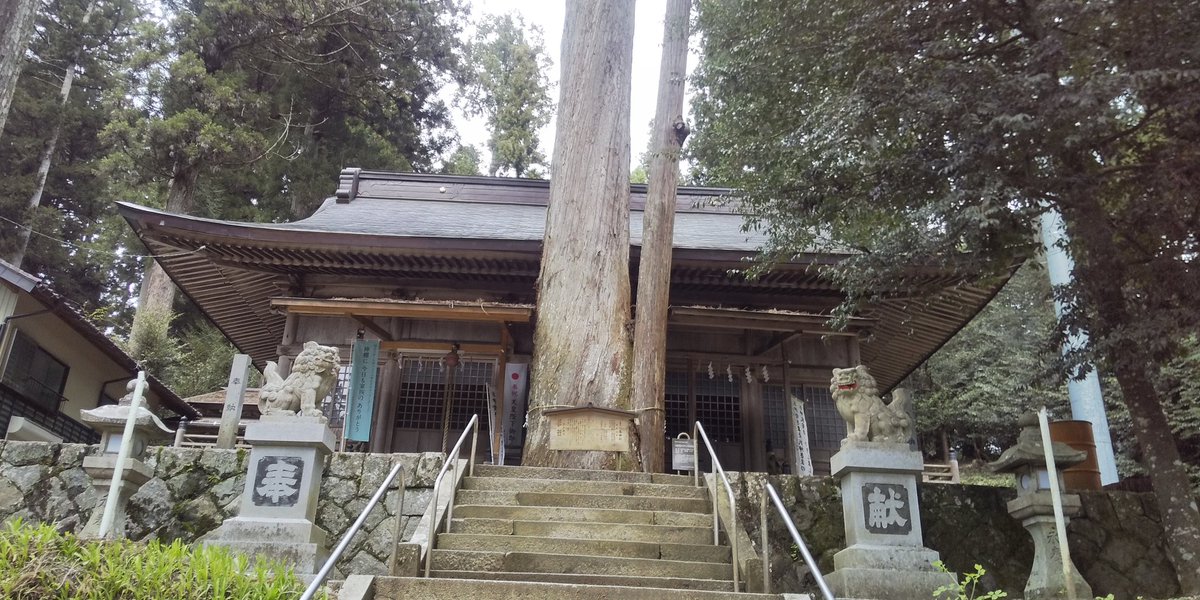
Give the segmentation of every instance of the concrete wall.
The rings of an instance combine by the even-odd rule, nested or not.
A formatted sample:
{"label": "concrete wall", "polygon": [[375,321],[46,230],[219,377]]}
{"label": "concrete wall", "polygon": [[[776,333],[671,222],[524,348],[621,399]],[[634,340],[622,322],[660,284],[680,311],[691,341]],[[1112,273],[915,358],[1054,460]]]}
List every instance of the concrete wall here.
{"label": "concrete wall", "polygon": [[[1153,494],[1126,492],[1092,492],[1082,494],[1084,514],[1069,523],[1068,536],[1073,560],[1098,597],[1112,593],[1116,600],[1133,600],[1137,598],[1175,598],[1179,593],[1177,578],[1165,552],[1163,529]],[[976,563],[988,570],[978,594],[1000,588],[1013,597],[1021,597],[1032,563],[1033,544],[1027,532],[1007,514],[1005,503],[1016,495],[1010,488],[932,484],[918,484],[925,545],[938,551],[950,570],[959,573],[973,570]],[[738,502],[738,519],[757,547],[760,537],[759,505],[763,480],[769,480],[777,489],[824,574],[833,569],[833,554],[846,547],[840,493],[832,478],[772,476],[756,473],[731,473],[731,479]],[[768,523],[771,552],[773,591],[816,591],[802,559],[791,560],[791,539],[778,515],[772,510]],[[760,573],[746,573],[747,578],[762,578]]]}
{"label": "concrete wall", "polygon": [[[389,491],[372,512],[338,565],[338,573],[386,574],[388,561],[397,541],[409,540],[431,497],[432,480],[442,463],[438,454],[383,454],[335,453],[325,465],[316,523],[327,531],[332,545],[343,536],[396,461],[404,465],[401,476],[405,485],[402,502],[398,486]],[[126,532],[134,540],[198,541],[239,510],[249,452],[238,450],[157,447],[149,450],[146,462],[155,474],[130,500]],[[0,442],[0,522],[16,518],[51,523],[61,530],[77,532],[83,528],[96,504],[96,495],[82,466],[83,456],[96,451],[96,446],[26,442]]]}

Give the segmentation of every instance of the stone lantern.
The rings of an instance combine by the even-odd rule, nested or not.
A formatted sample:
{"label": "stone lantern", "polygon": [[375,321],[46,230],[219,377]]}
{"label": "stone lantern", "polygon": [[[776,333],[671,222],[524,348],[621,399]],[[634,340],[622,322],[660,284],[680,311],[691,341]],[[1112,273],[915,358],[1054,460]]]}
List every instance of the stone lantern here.
{"label": "stone lantern", "polygon": [[[1024,597],[1028,600],[1067,598],[1067,583],[1061,563],[1061,553],[1056,528],[1050,483],[1038,418],[1035,413],[1027,413],[1017,421],[1022,428],[1016,445],[1003,452],[999,459],[988,466],[994,472],[1013,473],[1018,497],[1006,504],[1010,515],[1021,522],[1033,538],[1035,551],[1032,570],[1024,591]],[[1053,442],[1051,447],[1056,470],[1061,470],[1086,460],[1086,452],[1075,450],[1063,443]],[[1059,479],[1060,494],[1065,521],[1082,512],[1079,494],[1066,494]],[[1072,562],[1068,567],[1077,598],[1093,598],[1092,591]]]}
{"label": "stone lantern", "polygon": [[[95,409],[81,411],[81,420],[101,434],[100,446],[101,454],[84,458],[83,468],[90,477],[97,496],[96,508],[81,533],[82,537],[98,537],[101,521],[114,474],[117,470],[118,455],[123,442],[125,426],[131,415],[133,395],[137,380],[131,380],[127,386],[128,394],[122,398],[118,404],[101,406]],[[116,510],[111,537],[124,538],[125,508],[129,498],[147,481],[152,477],[152,469],[141,460],[150,441],[167,438],[174,434],[143,403],[137,409],[128,458],[120,471],[121,480],[117,489]]]}

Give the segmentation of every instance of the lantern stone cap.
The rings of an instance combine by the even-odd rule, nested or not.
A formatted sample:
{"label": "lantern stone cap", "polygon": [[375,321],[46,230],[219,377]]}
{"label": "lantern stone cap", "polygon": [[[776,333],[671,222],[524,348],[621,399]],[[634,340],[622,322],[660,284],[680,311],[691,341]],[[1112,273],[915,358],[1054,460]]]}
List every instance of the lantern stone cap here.
{"label": "lantern stone cap", "polygon": [[[131,405],[105,405],[93,409],[80,411],[80,420],[98,430],[102,432],[106,431],[121,432],[130,415]],[[135,422],[135,430],[139,433],[152,437],[164,438],[174,434],[173,430],[169,429],[156,415],[143,406],[139,406]]]}
{"label": "lantern stone cap", "polygon": [[[1018,424],[1022,427],[1016,445],[1004,451],[996,461],[988,464],[988,468],[995,472],[1014,472],[1026,467],[1046,468],[1045,457],[1038,418],[1035,413],[1027,413],[1018,419]],[[1087,452],[1074,449],[1062,442],[1052,442],[1053,457],[1056,468],[1066,468],[1082,462],[1087,458]]]}

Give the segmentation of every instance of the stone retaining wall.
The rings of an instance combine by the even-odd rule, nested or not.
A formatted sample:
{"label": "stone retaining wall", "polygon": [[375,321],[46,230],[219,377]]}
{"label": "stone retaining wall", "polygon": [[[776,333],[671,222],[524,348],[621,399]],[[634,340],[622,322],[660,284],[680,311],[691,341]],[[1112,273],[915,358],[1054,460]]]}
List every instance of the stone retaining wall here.
{"label": "stone retaining wall", "polygon": [[[394,486],[371,514],[338,566],[339,573],[385,574],[394,542],[409,540],[430,499],[432,480],[441,464],[440,455],[338,453],[326,463],[316,522],[338,541],[396,462],[403,463],[404,498]],[[1098,595],[1114,594],[1117,600],[1172,597],[1178,594],[1177,579],[1164,551],[1161,520],[1152,494],[1127,492],[1083,493],[1084,516],[1070,522],[1069,537],[1075,563]],[[130,501],[127,530],[132,539],[195,542],[238,511],[249,452],[236,450],[152,448],[146,461],[155,474]],[[983,590],[1000,589],[1020,598],[1032,558],[1032,542],[1023,528],[1006,514],[1005,504],[1016,492],[1005,488],[919,484],[925,541],[955,573],[969,570],[979,563],[988,570]],[[52,523],[61,530],[81,531],[96,502],[96,495],[81,464],[85,455],[96,452],[96,446],[0,441],[0,522],[15,518]],[[832,569],[832,555],[845,546],[840,494],[832,479],[770,476],[824,573]],[[774,591],[813,591],[803,561],[791,559],[791,541],[781,521],[773,513],[769,521]],[[764,474],[729,473],[738,499],[738,520],[757,545],[759,537],[759,502]],[[746,573],[745,578],[760,578],[762,573]]]}
{"label": "stone retaining wall", "polygon": [[[329,535],[332,546],[348,529],[396,462],[405,465],[400,476],[406,487],[401,503],[399,485],[395,483],[370,514],[338,565],[339,573],[386,574],[394,543],[409,540],[431,497],[432,481],[441,465],[440,454],[384,454],[336,453],[326,462],[316,521]],[[156,447],[149,449],[145,461],[155,474],[130,500],[126,530],[130,539],[195,542],[219,526],[225,518],[237,515],[245,482],[247,450]],[[0,441],[0,523],[14,518],[51,523],[63,531],[78,532],[84,527],[98,499],[82,466],[84,456],[98,452],[96,446]]]}
{"label": "stone retaining wall", "polygon": [[[1074,562],[1099,597],[1112,593],[1116,600],[1133,600],[1137,598],[1172,598],[1179,594],[1177,578],[1164,549],[1162,526],[1153,494],[1128,492],[1091,492],[1081,494],[1084,514],[1070,522],[1068,536]],[[925,545],[938,551],[949,569],[958,573],[973,571],[976,563],[988,570],[978,594],[1001,588],[1014,598],[1020,598],[1031,567],[1033,544],[1027,532],[1007,514],[1005,503],[1016,495],[1014,489],[963,485],[918,484]],[[763,480],[768,478],[776,488],[824,574],[833,569],[832,555],[846,546],[839,488],[831,478],[775,476],[753,473],[730,473],[738,503],[738,520],[759,548],[759,506]],[[791,538],[774,510],[768,523],[774,591],[816,592],[802,558],[791,559]],[[746,577],[761,577],[761,573],[747,573]]]}

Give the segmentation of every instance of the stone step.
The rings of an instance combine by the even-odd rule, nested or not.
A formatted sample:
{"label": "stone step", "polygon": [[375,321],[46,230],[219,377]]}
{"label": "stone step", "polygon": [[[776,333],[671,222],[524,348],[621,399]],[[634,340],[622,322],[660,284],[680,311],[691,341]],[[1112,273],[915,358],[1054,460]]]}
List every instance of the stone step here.
{"label": "stone step", "polygon": [[653,525],[665,525],[689,527],[702,527],[711,524],[711,515],[688,512],[584,508],[556,507],[480,505],[463,504],[454,506],[453,513],[454,518],[476,518],[530,521],[563,521],[605,523],[619,523]]}
{"label": "stone step", "polygon": [[699,545],[710,545],[713,539],[711,521],[706,521],[705,526],[668,526],[660,525],[524,520],[473,518],[458,518],[462,514],[457,510],[450,530],[454,533],[505,535],[604,540],[622,540],[638,542],[652,542]]}
{"label": "stone step", "polygon": [[552,480],[506,477],[465,477],[460,489],[557,493],[584,493],[593,494],[707,499],[708,495],[706,488],[668,484],[621,482],[617,481]]}
{"label": "stone step", "polygon": [[529,573],[472,573],[449,571],[435,571],[432,579],[420,578],[376,577],[374,581],[374,599],[379,600],[404,600],[416,598],[424,600],[461,600],[465,598],[498,600],[779,600],[779,595],[732,593],[732,583],[702,580],[639,578],[611,576]]}
{"label": "stone step", "polygon": [[555,480],[600,481],[638,483],[653,483],[683,486],[695,486],[692,476],[667,474],[598,470],[534,467],[523,467],[491,465],[476,465],[474,475],[478,477],[492,477]]}
{"label": "stone step", "polygon": [[729,564],[730,560],[730,548],[725,546],[626,541],[617,539],[598,540],[534,536],[445,533],[438,535],[436,548],[447,550],[464,550],[545,553],[584,556],[602,556],[721,563]]}
{"label": "stone step", "polygon": [[434,549],[433,554],[433,568],[442,571],[497,572],[522,573],[576,573],[581,574],[725,580],[732,579],[732,566],[728,564],[653,559],[597,556],[582,556],[525,552],[475,551]]}
{"label": "stone step", "polygon": [[461,490],[457,492],[455,503],[464,505],[473,504],[480,505],[562,507],[696,513],[710,513],[710,505],[707,499],[571,493],[533,492],[497,490]]}

